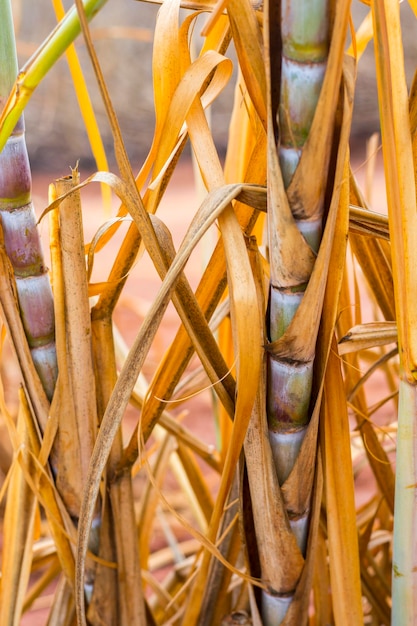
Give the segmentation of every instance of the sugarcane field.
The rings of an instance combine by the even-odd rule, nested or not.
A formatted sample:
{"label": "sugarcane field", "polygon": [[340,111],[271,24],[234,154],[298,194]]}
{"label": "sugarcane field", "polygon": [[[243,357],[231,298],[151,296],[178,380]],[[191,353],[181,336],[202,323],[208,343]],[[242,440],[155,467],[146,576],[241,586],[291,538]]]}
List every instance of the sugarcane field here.
{"label": "sugarcane field", "polygon": [[0,0],[0,626],[416,626],[417,612],[417,0]]}

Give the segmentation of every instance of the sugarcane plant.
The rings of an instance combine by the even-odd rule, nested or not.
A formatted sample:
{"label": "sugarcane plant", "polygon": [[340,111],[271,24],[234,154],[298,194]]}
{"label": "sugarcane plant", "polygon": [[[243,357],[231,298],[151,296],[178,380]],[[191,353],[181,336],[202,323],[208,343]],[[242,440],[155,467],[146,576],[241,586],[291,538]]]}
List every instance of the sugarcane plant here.
{"label": "sugarcane plant", "polygon": [[[3,531],[0,626],[15,625],[48,585],[54,584],[47,625],[77,626],[112,624],[119,626],[261,624],[269,626],[344,624],[412,624],[415,620],[415,474],[413,429],[415,420],[415,309],[417,89],[415,80],[408,97],[403,69],[398,2],[373,0],[368,16],[356,33],[349,29],[350,0],[227,0],[162,0],[153,39],[154,138],[140,171],[134,175],[88,23],[106,1],[78,0],[64,16],[61,2],[54,0],[54,11],[62,20],[29,61],[18,72],[10,1],[0,2],[0,212],[3,244],[0,248],[0,302],[5,331],[14,349],[21,381],[15,416],[0,384],[0,410],[14,451],[0,494],[6,499]],[[25,143],[23,111],[34,89],[80,33],[84,39],[112,133],[118,174],[100,170],[83,181],[77,167],[50,185],[48,202],[39,219],[49,220],[51,271],[45,267],[31,199],[30,169]],[[389,216],[375,212],[369,187],[363,194],[352,167],[349,143],[356,78],[364,48],[374,36]],[[188,143],[204,191],[178,251],[158,211]],[[145,250],[159,277],[158,292],[138,322],[135,339],[127,346],[115,322],[126,285],[145,270]],[[237,63],[235,94],[224,166],[205,112],[232,79],[231,43]],[[82,188],[99,183],[112,190],[120,203],[113,218],[100,220],[91,242],[84,241]],[[214,399],[210,407],[218,438],[214,444],[195,432],[193,396],[210,388]],[[218,228],[195,290],[188,281],[188,260],[213,224]],[[171,302],[179,327],[154,367],[154,350]],[[370,468],[375,481],[355,507],[355,479]],[[114,255],[107,279],[94,282],[95,269],[103,249]],[[379,400],[371,406],[366,394],[373,375],[381,378]],[[75,82],[82,82],[74,47],[68,57]],[[96,124],[90,131],[93,153],[103,155]],[[361,314],[364,300],[373,302],[373,321],[364,323]],[[388,424],[373,421],[388,405],[394,408]],[[375,156],[370,146],[367,166],[370,172]],[[110,246],[124,228],[117,251]],[[182,422],[188,406],[192,420]],[[201,25],[202,39],[193,40]]]}
{"label": "sugarcane plant", "polygon": [[[33,360],[49,400],[51,400],[54,391],[57,375],[56,354],[54,340],[54,319],[52,293],[36,224],[36,217],[31,198],[31,174],[25,139],[23,114],[17,121],[1,154],[0,174],[1,178],[1,218],[5,250],[12,265],[16,282],[17,294],[23,324]],[[10,2],[3,2],[1,6],[1,65],[0,102],[3,107],[11,90],[18,72],[17,59]]]}
{"label": "sugarcane plant", "polygon": [[[325,365],[315,359],[325,282],[333,244],[340,241],[334,216],[346,229],[347,197],[339,182],[346,175],[347,145],[351,112],[352,90],[351,68],[342,70],[343,43],[348,23],[349,3],[340,3],[331,8],[331,3],[285,2],[279,7],[270,1],[264,27],[268,89],[268,247],[270,262],[270,282],[267,333],[266,410],[271,454],[263,442],[264,462],[271,463],[271,455],[277,476],[270,475],[271,485],[266,487],[274,496],[274,513],[268,517],[258,513],[262,496],[256,486],[260,468],[251,461],[260,437],[252,437],[247,449],[249,479],[255,515],[255,528],[259,529],[259,558],[262,575],[269,583],[262,596],[262,613],[265,624],[295,623],[305,618],[312,553],[308,543],[315,541],[318,519],[314,494],[321,480],[317,470],[317,423]],[[263,538],[273,530],[281,535],[282,548],[274,554]],[[361,620],[360,599],[357,595],[350,610]],[[332,152],[333,134],[339,123],[337,151]],[[311,168],[314,160],[315,180],[306,177],[307,168]],[[338,296],[338,276],[333,275],[335,303]],[[343,119],[335,118],[338,104],[343,108]],[[313,365],[318,373],[313,395]],[[322,241],[324,212],[327,216],[325,236]],[[251,483],[251,464],[257,478]],[[327,359],[325,347],[319,357]],[[320,341],[330,341],[328,335]]]}

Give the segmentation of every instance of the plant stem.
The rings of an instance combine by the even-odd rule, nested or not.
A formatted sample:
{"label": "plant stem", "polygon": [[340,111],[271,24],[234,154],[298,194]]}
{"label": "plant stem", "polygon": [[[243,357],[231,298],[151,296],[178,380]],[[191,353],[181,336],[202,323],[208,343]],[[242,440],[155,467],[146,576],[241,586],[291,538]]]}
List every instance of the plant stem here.
{"label": "plant stem", "polygon": [[400,382],[396,463],[395,512],[393,543],[392,591],[392,624],[400,626],[411,626],[414,622],[417,610],[417,531],[415,522],[417,513],[416,500],[417,440],[416,434],[417,392],[417,386],[403,379]]}
{"label": "plant stem", "polygon": [[[281,7],[280,31],[282,43],[281,86],[278,112],[279,142],[278,150],[281,174],[285,189],[289,187],[296,171],[311,128],[325,73],[329,45],[328,0],[283,0]],[[314,359],[300,360],[296,355],[283,358],[272,349],[267,360],[268,377],[267,400],[267,412],[271,449],[279,484],[283,485],[291,473],[303,442],[309,421]],[[290,326],[303,298],[311,270],[311,261],[305,264],[301,273],[297,274],[287,262],[292,254],[285,256],[285,233],[279,232],[281,224],[286,229],[285,218],[276,218],[272,213],[269,217],[269,231],[271,255],[271,274],[269,312],[269,337],[272,344],[282,338]],[[293,593],[283,593],[283,588],[262,592],[262,611],[264,623],[269,626],[282,623],[293,600]],[[312,220],[299,219],[289,201],[289,205],[294,221],[305,241],[314,253],[318,251],[322,233],[322,206]],[[287,511],[288,521],[301,553],[305,558],[310,515],[308,502],[301,515],[295,516]],[[271,206],[268,212],[280,210]],[[275,12],[271,7],[270,16]]]}
{"label": "plant stem", "polygon": [[[285,0],[281,8],[282,62],[281,75],[281,97],[278,114],[280,134],[279,151],[281,171],[285,187],[289,186],[297,166],[312,123],[325,72],[328,49],[328,3],[324,0],[316,0],[312,3],[304,0]],[[268,410],[270,425],[273,432],[281,430],[298,432],[307,424],[313,372],[313,361],[305,362],[277,360],[271,356],[268,360],[269,379],[271,383],[268,398]],[[291,323],[304,294],[306,283],[300,283],[295,276],[291,280],[292,268],[288,268],[289,279],[287,285],[280,284],[279,275],[271,263],[271,284],[269,330],[271,343],[282,337]],[[322,225],[320,216],[313,220],[295,220],[298,228],[312,249],[317,252],[321,239]],[[291,443],[289,448],[295,451],[294,462],[299,448]]]}
{"label": "plant stem", "polygon": [[281,98],[279,112],[280,138],[280,163],[285,185],[288,187],[299,161],[302,149],[307,139],[313,119],[325,72],[328,49],[328,2],[323,0],[284,0],[281,9],[281,27],[283,47],[282,56]]}
{"label": "plant stem", "polygon": [[[281,8],[282,61],[281,94],[278,116],[280,135],[279,153],[281,170],[285,186],[289,186],[311,127],[325,71],[328,48],[328,3],[324,0],[316,0],[312,3],[304,0],[285,0]],[[269,385],[267,401],[271,443],[273,448],[280,482],[282,484],[290,472],[297,457],[308,421],[313,371],[313,360],[302,362],[296,359],[281,359],[270,355],[268,359],[268,371]],[[287,268],[288,279],[284,285],[280,279],[281,268],[275,268],[271,258],[271,279],[269,333],[271,342],[279,340],[287,331],[302,300],[307,282],[301,282],[296,276],[292,277],[291,267]],[[317,252],[320,243],[322,226],[320,217],[311,221],[295,220],[298,228],[312,249]],[[275,239],[271,239],[271,245],[275,243]],[[270,229],[275,228],[271,221]],[[278,232],[278,239],[283,235]]]}
{"label": "plant stem", "polygon": [[[19,305],[24,328],[34,363],[48,398],[52,398],[57,376],[57,368],[54,335],[54,317],[52,293],[47,269],[45,265],[34,209],[31,199],[31,174],[24,133],[24,121],[22,116],[15,120],[15,124],[4,148],[0,154],[0,212],[5,248],[14,271]],[[17,73],[17,61],[10,1],[0,3],[0,103],[5,99]]]}

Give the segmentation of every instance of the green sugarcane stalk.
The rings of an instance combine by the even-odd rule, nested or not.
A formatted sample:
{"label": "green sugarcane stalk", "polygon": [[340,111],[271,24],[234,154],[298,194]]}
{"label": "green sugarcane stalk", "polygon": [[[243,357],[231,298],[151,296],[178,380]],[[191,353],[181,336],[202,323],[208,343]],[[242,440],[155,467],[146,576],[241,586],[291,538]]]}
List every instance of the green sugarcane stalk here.
{"label": "green sugarcane stalk", "polygon": [[[48,398],[52,398],[57,376],[57,364],[56,360],[53,301],[48,271],[45,265],[33,204],[31,198],[31,174],[25,139],[25,130],[23,116],[19,116],[0,155],[0,214],[5,248],[13,268],[16,281],[17,295],[24,328],[34,363]],[[17,75],[18,69],[10,0],[6,0],[0,3],[0,106],[4,103]]]}
{"label": "green sugarcane stalk", "polygon": [[[324,0],[283,0],[281,7],[281,22],[282,54],[280,99],[278,115],[279,141],[278,147],[280,167],[285,188],[289,187],[300,160],[305,143],[309,135],[324,77],[329,46],[328,2]],[[283,484],[289,476],[299,453],[308,425],[314,361],[284,360],[268,354],[268,376],[267,409],[270,441],[279,484]],[[271,343],[282,337],[291,323],[304,295],[307,282],[299,283],[296,277],[284,286],[280,280],[281,269],[274,267],[272,254],[269,314],[269,332]],[[280,624],[284,619],[292,600],[292,594],[279,595],[279,589],[275,595],[263,591],[262,598],[262,612],[266,626]],[[297,227],[315,254],[319,248],[322,232],[322,208],[313,219],[300,219],[295,215]],[[306,555],[309,516],[308,512],[296,519],[289,519],[290,525],[302,554]],[[291,266],[287,271],[291,277]]]}
{"label": "green sugarcane stalk", "polygon": [[[283,43],[281,98],[279,112],[280,143],[279,148],[281,170],[287,187],[297,166],[304,145],[309,133],[324,76],[328,46],[328,3],[324,0],[287,0],[283,3],[281,27]],[[304,429],[308,422],[313,368],[313,362],[306,363],[283,361],[269,357],[269,374],[268,413],[271,438],[278,441],[272,448],[277,449],[276,462],[279,480],[282,485],[289,474],[302,442]],[[295,282],[290,288],[282,288],[275,276],[275,268],[271,264],[271,280],[269,330],[271,342],[278,340],[288,328],[300,304],[307,284]],[[297,226],[316,253],[320,243],[322,226],[321,217],[312,221],[296,219]],[[289,432],[293,434],[284,454],[282,448]]]}
{"label": "green sugarcane stalk", "polygon": [[415,417],[417,409],[417,387],[403,378],[400,380],[399,397],[396,467],[395,500],[395,515],[393,541],[392,590],[392,625],[411,625],[416,618],[417,602],[415,591],[416,571],[416,558],[415,547],[416,543],[415,516],[416,507],[415,488],[416,464],[416,426]]}

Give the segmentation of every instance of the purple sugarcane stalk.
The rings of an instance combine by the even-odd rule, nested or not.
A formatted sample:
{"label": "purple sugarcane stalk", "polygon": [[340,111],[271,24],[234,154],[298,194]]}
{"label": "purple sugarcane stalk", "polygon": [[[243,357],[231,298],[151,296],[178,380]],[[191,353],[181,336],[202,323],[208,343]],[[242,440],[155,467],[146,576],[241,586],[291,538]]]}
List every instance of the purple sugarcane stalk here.
{"label": "purple sugarcane stalk", "polygon": [[[57,377],[54,313],[52,292],[47,269],[45,265],[31,194],[31,173],[25,138],[25,128],[23,115],[19,120],[0,155],[0,216],[5,249],[14,271],[19,307],[26,336],[34,363],[48,398],[52,398]],[[10,2],[6,0],[0,10],[1,27],[0,48],[0,110],[2,107],[17,75],[18,69]]]}

